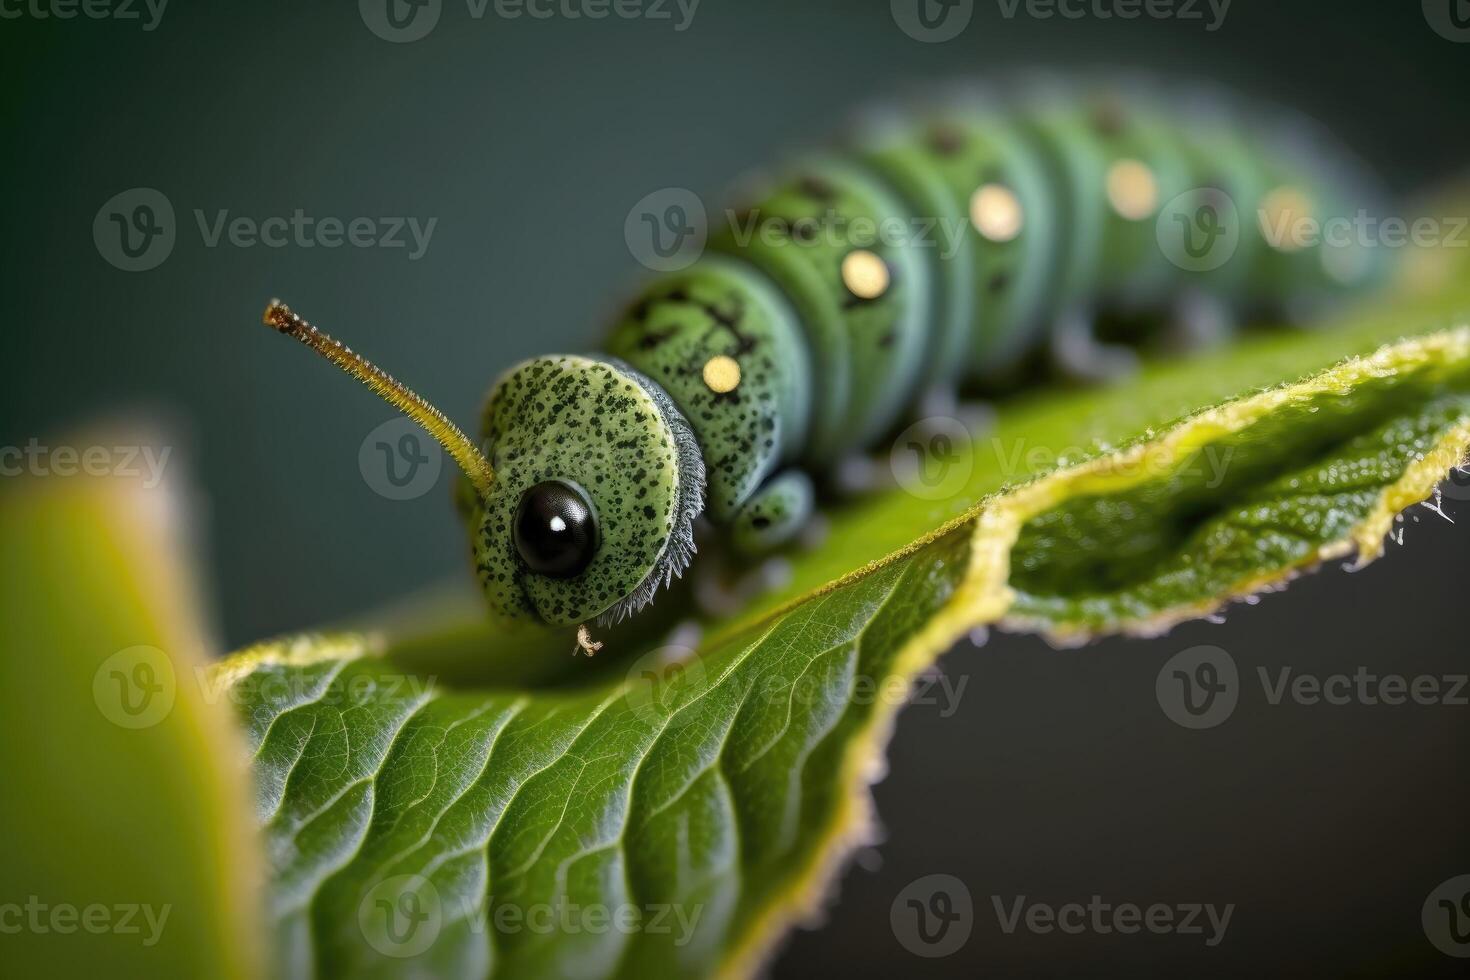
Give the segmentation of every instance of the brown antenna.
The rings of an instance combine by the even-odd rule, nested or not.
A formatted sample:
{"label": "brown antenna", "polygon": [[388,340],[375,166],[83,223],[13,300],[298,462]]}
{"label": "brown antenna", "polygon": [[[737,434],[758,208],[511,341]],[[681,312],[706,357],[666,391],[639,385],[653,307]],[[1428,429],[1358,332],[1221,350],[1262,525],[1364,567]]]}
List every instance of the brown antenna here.
{"label": "brown antenna", "polygon": [[488,497],[493,480],[493,472],[487,458],[463,432],[439,410],[381,369],[346,346],[310,324],[278,300],[272,300],[264,312],[263,322],[281,333],[296,339],[359,381],[430,433],[455,460],[483,498]]}

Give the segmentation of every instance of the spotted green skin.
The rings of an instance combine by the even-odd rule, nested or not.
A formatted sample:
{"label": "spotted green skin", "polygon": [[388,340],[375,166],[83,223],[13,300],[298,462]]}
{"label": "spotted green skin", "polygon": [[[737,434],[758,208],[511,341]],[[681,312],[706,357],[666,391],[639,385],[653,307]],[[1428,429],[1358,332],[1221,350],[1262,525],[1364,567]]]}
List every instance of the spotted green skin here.
{"label": "spotted green skin", "polygon": [[1158,246],[1155,219],[1161,207],[1195,185],[1187,148],[1177,126],[1146,105],[1136,105],[1116,95],[1104,94],[1085,107],[1073,124],[1087,128],[1109,164],[1122,159],[1138,160],[1149,168],[1155,177],[1157,205],[1141,220],[1120,214],[1110,202],[1106,208],[1097,276],[1112,299],[1131,306],[1157,304],[1178,287],[1178,269]]}
{"label": "spotted green skin", "polygon": [[[613,365],[586,357],[565,356],[532,360],[512,369],[494,387],[483,416],[482,433],[495,474],[491,494],[470,513],[474,559],[481,584],[492,607],[511,618],[533,616],[549,623],[572,624],[588,621],[637,588],[669,544],[679,492],[676,443],[651,395],[629,374]],[[545,480],[570,478],[582,488],[592,504],[602,543],[588,568],[574,578],[560,579],[529,573],[515,550],[510,529],[523,491]]]}
{"label": "spotted green skin", "polygon": [[921,229],[932,237],[932,247],[941,250],[941,261],[931,263],[934,283],[933,320],[921,375],[932,384],[955,384],[963,373],[965,353],[970,344],[977,256],[974,235],[965,213],[965,202],[954,199],[936,162],[931,142],[918,134],[913,120],[902,116],[897,119],[886,118],[853,143],[852,151],[895,191],[908,211],[932,221],[932,229]]}
{"label": "spotted green skin", "polygon": [[[1297,250],[1261,249],[1253,271],[1252,284],[1255,296],[1269,300],[1278,296],[1317,305],[1342,292],[1344,284],[1334,279],[1328,270],[1331,258],[1343,258],[1363,263],[1363,278],[1370,282],[1381,278],[1387,266],[1383,249],[1363,250],[1357,247],[1353,232],[1349,232],[1350,245],[1328,249],[1321,241]],[[1311,204],[1311,216],[1325,225],[1335,219],[1350,219],[1362,206],[1361,197],[1350,188],[1314,179],[1311,160],[1302,160],[1296,153],[1283,152],[1267,155],[1264,165],[1270,186],[1290,185],[1303,188]],[[1253,214],[1254,233],[1270,240],[1278,231],[1262,216]],[[1383,214],[1382,210],[1368,207],[1369,213]]]}
{"label": "spotted green skin", "polygon": [[[926,376],[934,386],[954,386],[967,376],[983,376],[1008,370],[1035,342],[1046,303],[1058,232],[1053,203],[1036,147],[1025,141],[1017,127],[1000,105],[977,97],[974,104],[941,108],[926,118],[899,127],[883,126],[867,136],[864,160],[900,191],[917,214],[934,216],[940,243],[936,273],[939,300]],[[992,183],[1003,185],[1016,194],[1026,218],[1019,235],[999,243],[984,238],[969,220],[970,198],[981,185]]]}
{"label": "spotted green skin", "polygon": [[1103,151],[1084,126],[1078,124],[1074,103],[1038,105],[1019,116],[1017,123],[1028,143],[1037,149],[1057,219],[1054,231],[1056,247],[1047,270],[1052,290],[1041,315],[1045,322],[1090,296],[1096,284],[1096,275],[1100,262],[1107,209],[1104,181],[1107,163]]}
{"label": "spotted green skin", "polygon": [[747,556],[759,556],[770,552],[789,540],[805,526],[814,508],[815,496],[811,480],[802,470],[791,469],[779,474],[740,512],[730,527],[731,543],[736,551]]}
{"label": "spotted green skin", "polygon": [[[649,284],[615,327],[607,341],[607,351],[639,370],[666,390],[696,432],[706,462],[708,515],[719,524],[729,523],[757,489],[782,463],[790,463],[805,440],[811,401],[808,383],[811,371],[807,350],[789,307],[771,285],[743,265],[709,255],[690,267]],[[740,382],[732,392],[711,391],[704,379],[704,366],[715,357],[730,357],[740,365]]]}
{"label": "spotted green skin", "polygon": [[[920,373],[931,329],[929,271],[918,246],[906,233],[884,235],[881,230],[909,218],[898,198],[856,167],[837,160],[808,163],[749,206],[738,210],[733,220],[711,239],[711,249],[745,260],[769,275],[786,293],[807,332],[812,350],[814,373],[810,380],[816,404],[811,437],[804,455],[817,467],[833,464],[845,452],[879,436],[897,412]],[[886,263],[892,281],[886,291],[871,300],[854,295],[844,284],[840,268],[847,255],[858,248],[875,253]]]}
{"label": "spotted green skin", "polygon": [[[1221,100],[1215,95],[1200,95],[1196,99],[1204,103],[1199,110],[1182,121],[1177,130],[1194,180],[1177,209],[1186,216],[1197,214],[1200,207],[1208,205],[1221,212],[1225,202],[1261,201],[1272,187],[1262,158],[1242,132],[1220,109]],[[1237,207],[1237,220],[1242,221],[1234,255],[1228,264],[1206,271],[1182,271],[1183,286],[1219,296],[1242,296],[1249,293],[1256,261],[1266,261],[1269,250],[1259,231],[1258,223]]]}
{"label": "spotted green skin", "polygon": [[[1157,245],[1155,222],[1159,207],[1197,184],[1186,145],[1177,134],[1178,126],[1122,93],[1105,89],[1062,100],[1045,99],[1023,118],[1022,128],[1037,149],[1052,189],[1058,246],[1051,280],[1056,286],[1042,320],[1058,317],[1072,309],[1093,307],[1100,301],[1135,306],[1153,303],[1179,288],[1180,272]],[[1107,176],[1114,163],[1133,159],[1147,165],[1157,184],[1157,205],[1146,217],[1137,218],[1120,213],[1108,197]]]}
{"label": "spotted green skin", "polygon": [[[703,460],[699,490],[707,490],[706,517],[725,528],[736,551],[758,556],[795,538],[814,508],[813,478],[897,428],[923,392],[1003,374],[1045,342],[1053,323],[1074,311],[1112,303],[1165,307],[1182,290],[1201,290],[1240,310],[1339,292],[1318,248],[1289,252],[1270,247],[1255,224],[1258,203],[1269,190],[1287,183],[1309,193],[1318,217],[1352,213],[1362,196],[1351,181],[1328,176],[1315,152],[1287,152],[1223,107],[1200,113],[1128,88],[1088,80],[1073,91],[1023,99],[947,100],[908,119],[862,128],[837,152],[788,169],[711,230],[708,253],[688,269],[649,280],[610,330],[605,357],[552,357],[522,364],[493,389],[483,428],[496,477],[487,501],[461,490],[481,578],[493,608],[504,614],[570,625],[605,614],[683,569],[691,533],[689,453]],[[573,580],[549,579],[529,573],[515,553],[508,529],[521,492],[546,478],[566,480],[587,490],[603,539],[592,565]],[[1155,238],[1158,211],[1172,199],[1206,202],[1222,191],[1236,201],[1245,224],[1232,261],[1207,273],[1171,263]],[[989,242],[969,223],[969,198],[984,183],[1001,183],[1022,203],[1022,231],[1008,242]],[[1124,158],[1144,162],[1158,186],[1153,214],[1126,217],[1114,208],[1105,189],[1109,167]],[[859,247],[880,256],[890,273],[889,289],[870,300],[853,295],[841,278],[842,259]],[[704,382],[703,367],[714,357],[733,357],[742,371],[736,390],[717,393]],[[894,222],[898,240],[874,233]]]}

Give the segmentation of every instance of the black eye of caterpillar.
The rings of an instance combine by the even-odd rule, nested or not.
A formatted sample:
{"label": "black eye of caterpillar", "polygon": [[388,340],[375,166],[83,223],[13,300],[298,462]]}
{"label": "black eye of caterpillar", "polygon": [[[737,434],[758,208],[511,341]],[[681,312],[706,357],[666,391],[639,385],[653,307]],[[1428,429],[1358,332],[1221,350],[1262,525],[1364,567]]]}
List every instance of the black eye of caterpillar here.
{"label": "black eye of caterpillar", "polygon": [[570,578],[582,572],[590,563],[599,545],[599,529],[590,504],[580,488],[558,479],[539,483],[523,492],[516,515],[513,530],[514,544],[520,556],[533,572],[555,578]]}

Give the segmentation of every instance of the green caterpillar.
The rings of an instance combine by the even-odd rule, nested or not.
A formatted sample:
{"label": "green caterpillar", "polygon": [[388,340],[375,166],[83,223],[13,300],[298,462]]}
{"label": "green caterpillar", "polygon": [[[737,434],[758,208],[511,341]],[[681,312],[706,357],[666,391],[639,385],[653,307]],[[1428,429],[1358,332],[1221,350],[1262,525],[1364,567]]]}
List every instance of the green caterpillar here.
{"label": "green caterpillar", "polygon": [[[1300,125],[1265,127],[1219,97],[1167,98],[1107,82],[1058,89],[1050,82],[1008,96],[968,93],[870,121],[831,150],[785,168],[709,234],[708,247],[692,265],[648,282],[609,333],[603,354],[538,357],[512,368],[490,390],[478,446],[423,400],[277,303],[268,308],[265,322],[317,349],[419,422],[444,444],[465,472],[459,491],[480,582],[496,614],[558,625],[616,621],[640,609],[690,564],[698,516],[726,530],[737,551],[760,555],[790,542],[814,513],[813,479],[891,434],[923,398],[1019,373],[1042,350],[1075,375],[1108,375],[1129,359],[1125,348],[1100,342],[1097,313],[1108,310],[1175,311],[1140,339],[1183,336],[1193,344],[1228,321],[1370,285],[1384,265],[1364,243],[1329,244],[1302,238],[1302,220],[1354,214],[1364,202],[1360,181]],[[954,229],[940,249],[925,228]],[[1209,254],[1225,236],[1229,261]],[[917,229],[913,235],[882,235],[883,228]]]}

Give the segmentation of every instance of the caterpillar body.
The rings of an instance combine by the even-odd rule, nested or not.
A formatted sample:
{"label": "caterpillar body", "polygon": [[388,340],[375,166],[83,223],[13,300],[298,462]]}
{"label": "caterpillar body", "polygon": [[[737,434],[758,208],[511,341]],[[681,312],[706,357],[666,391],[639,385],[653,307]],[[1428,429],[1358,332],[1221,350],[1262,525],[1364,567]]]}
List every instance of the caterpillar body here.
{"label": "caterpillar body", "polygon": [[[1353,214],[1366,203],[1363,181],[1339,151],[1304,135],[1305,123],[1265,125],[1230,100],[1166,95],[1124,84],[1089,81],[1059,90],[1050,83],[1018,87],[1019,94],[963,93],[915,111],[882,113],[829,149],[778,170],[709,234],[707,247],[692,264],[647,282],[615,321],[600,354],[538,357],[509,369],[489,390],[478,446],[423,400],[276,302],[265,322],[313,347],[367,383],[440,439],[466,472],[458,491],[480,582],[495,613],[560,625],[615,621],[640,609],[690,563],[697,517],[725,529],[737,551],[760,554],[792,541],[814,512],[814,478],[892,433],[922,399],[1016,373],[1042,349],[1073,375],[1107,375],[1129,360],[1127,350],[1098,340],[1097,314],[1110,308],[1165,312],[1150,336],[1199,339],[1257,311],[1316,301],[1375,282],[1383,264],[1360,243],[1329,244],[1301,236],[1302,222]],[[1214,246],[1227,237],[1228,261]]]}

